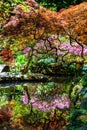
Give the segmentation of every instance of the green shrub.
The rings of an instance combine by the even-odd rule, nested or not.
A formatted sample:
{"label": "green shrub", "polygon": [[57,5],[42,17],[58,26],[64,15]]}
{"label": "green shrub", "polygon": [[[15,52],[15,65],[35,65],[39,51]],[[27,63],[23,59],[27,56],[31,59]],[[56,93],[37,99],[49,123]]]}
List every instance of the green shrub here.
{"label": "green shrub", "polygon": [[81,83],[83,87],[87,87],[87,75],[86,75],[84,76],[83,76],[82,80],[81,78]]}

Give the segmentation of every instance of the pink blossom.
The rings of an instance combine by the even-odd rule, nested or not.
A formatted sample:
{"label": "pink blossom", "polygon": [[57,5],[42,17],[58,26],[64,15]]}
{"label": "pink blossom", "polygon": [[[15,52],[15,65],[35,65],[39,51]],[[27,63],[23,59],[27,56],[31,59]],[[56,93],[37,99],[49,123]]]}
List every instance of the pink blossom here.
{"label": "pink blossom", "polygon": [[62,109],[66,106],[64,104],[60,103],[58,103],[57,106],[58,108]]}
{"label": "pink blossom", "polygon": [[38,108],[38,103],[36,102],[32,104],[34,108]]}
{"label": "pink blossom", "polygon": [[24,104],[28,104],[28,98],[26,92],[24,92],[23,98],[23,102]]}
{"label": "pink blossom", "polygon": [[28,52],[32,49],[29,47],[27,47],[24,49],[24,53]]}
{"label": "pink blossom", "polygon": [[47,104],[47,102],[45,100],[43,103],[43,106],[46,106]]}
{"label": "pink blossom", "polygon": [[85,55],[87,55],[87,49],[85,49],[84,52]]}
{"label": "pink blossom", "polygon": [[[51,111],[55,109],[56,108],[62,109],[66,108],[64,107],[69,108],[70,104],[70,99],[66,97],[62,96],[64,97],[57,97],[52,100],[48,102],[49,101],[42,101],[37,98],[32,98],[31,101],[33,107],[39,110],[46,112],[47,111]],[[24,93],[23,100],[24,104],[27,104],[28,103],[28,99],[26,93]]]}

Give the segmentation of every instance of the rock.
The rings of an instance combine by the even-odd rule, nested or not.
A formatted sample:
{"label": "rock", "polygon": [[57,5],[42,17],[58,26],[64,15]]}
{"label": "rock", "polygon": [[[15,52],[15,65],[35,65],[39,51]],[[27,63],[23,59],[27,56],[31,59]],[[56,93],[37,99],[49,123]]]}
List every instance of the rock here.
{"label": "rock", "polygon": [[24,75],[20,74],[21,75],[16,75],[9,72],[1,72],[0,75],[0,82],[6,82],[4,81],[8,82],[12,81],[10,82],[15,81],[31,81],[35,82],[33,81],[40,82],[45,82],[49,80],[48,77],[49,79],[49,77],[42,74],[36,73],[37,74],[32,74],[26,75],[28,74]]}
{"label": "rock", "polygon": [[0,67],[0,73],[5,72],[9,72],[10,71],[9,66],[5,64],[1,64]]}
{"label": "rock", "polygon": [[36,74],[32,74],[27,77],[27,79],[33,80],[36,81],[48,81],[48,77],[44,75],[39,73],[34,73]]}
{"label": "rock", "polygon": [[9,73],[7,72],[4,72],[0,73],[0,78],[9,78]]}

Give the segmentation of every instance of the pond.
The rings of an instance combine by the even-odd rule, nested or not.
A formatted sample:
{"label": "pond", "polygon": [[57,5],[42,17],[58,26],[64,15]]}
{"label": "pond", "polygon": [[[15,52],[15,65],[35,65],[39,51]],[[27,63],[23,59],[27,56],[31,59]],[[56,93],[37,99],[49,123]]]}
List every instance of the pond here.
{"label": "pond", "polygon": [[19,82],[1,83],[0,86],[0,129],[7,130],[66,130],[66,127],[68,122],[67,117],[69,112],[70,106],[69,90],[73,79],[67,78],[68,79],[58,80],[59,79],[54,77],[55,81],[45,82],[25,82],[27,81]]}

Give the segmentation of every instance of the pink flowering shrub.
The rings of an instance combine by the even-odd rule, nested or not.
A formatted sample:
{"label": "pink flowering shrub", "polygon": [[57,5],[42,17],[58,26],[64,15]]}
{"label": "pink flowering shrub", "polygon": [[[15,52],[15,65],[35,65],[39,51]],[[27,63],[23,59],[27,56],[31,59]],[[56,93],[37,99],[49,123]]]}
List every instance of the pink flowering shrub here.
{"label": "pink flowering shrub", "polygon": [[[70,74],[74,75],[76,73],[81,72],[81,70],[85,61],[86,61],[87,49],[87,47],[84,45],[81,46],[75,42],[72,43],[72,46],[69,42],[69,39],[65,41],[62,41],[60,42],[57,37],[58,36],[54,37],[52,36],[46,39],[40,40],[32,47],[28,47],[24,49],[24,54],[28,59],[31,63],[29,61],[29,68],[31,71],[31,72],[35,73],[52,74],[57,74],[58,71],[58,74]],[[54,61],[54,62],[51,61],[50,60],[52,57]],[[46,62],[44,61],[48,61],[47,62]],[[33,51],[30,51],[31,50]]]}
{"label": "pink flowering shrub", "polygon": [[[83,48],[79,45],[78,44],[72,45],[66,43],[62,43],[62,45],[61,43],[59,47],[62,49],[67,51],[72,54],[77,55],[81,55],[82,49]],[[84,44],[84,49],[83,54],[86,55],[87,55],[87,49],[85,45]]]}
{"label": "pink flowering shrub", "polygon": [[[51,111],[56,109],[57,108],[62,110],[63,109],[71,107],[70,106],[70,99],[64,96],[62,97],[56,97],[52,100],[50,101],[42,100],[38,98],[32,98],[31,101],[33,107],[39,110],[46,112],[47,111]],[[26,93],[24,93],[23,98],[23,102],[24,104],[28,104],[28,99]]]}
{"label": "pink flowering shrub", "polygon": [[23,98],[22,96],[23,102],[24,104],[28,104],[28,98],[26,92],[23,92]]}
{"label": "pink flowering shrub", "polygon": [[[41,54],[46,54],[46,53],[51,56],[55,55],[60,56],[62,56],[67,52],[72,55],[72,54],[78,56],[80,56],[82,52],[82,48],[79,44],[75,43],[72,45],[69,44],[69,41],[64,42],[60,43],[59,42],[57,39],[57,37],[55,38],[56,37],[52,37],[48,38],[48,40],[41,40],[35,44],[35,46],[33,48],[33,55],[36,54],[43,53]],[[28,54],[28,53],[31,49],[31,47],[27,47],[24,49],[24,53],[27,58]],[[84,47],[83,54],[86,55],[87,55],[87,48],[84,44],[83,47]]]}
{"label": "pink flowering shrub", "polygon": [[26,47],[23,52],[24,52],[25,57],[28,57],[28,54],[31,49],[30,47]]}

